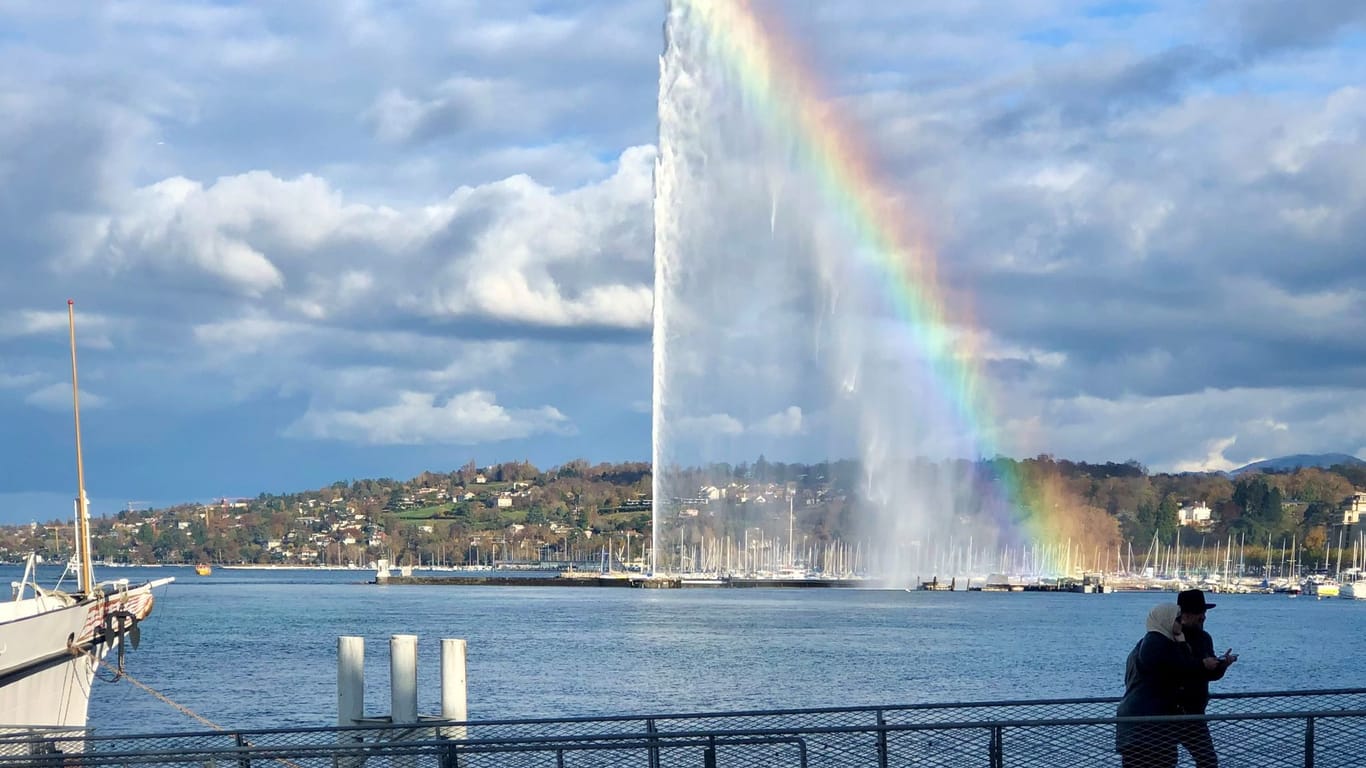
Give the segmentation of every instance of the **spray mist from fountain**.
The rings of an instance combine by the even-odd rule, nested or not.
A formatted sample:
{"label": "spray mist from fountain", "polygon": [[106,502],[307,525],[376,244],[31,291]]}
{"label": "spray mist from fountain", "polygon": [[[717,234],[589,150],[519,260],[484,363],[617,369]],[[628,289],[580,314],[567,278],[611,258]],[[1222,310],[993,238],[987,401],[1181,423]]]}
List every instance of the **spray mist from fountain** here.
{"label": "spray mist from fountain", "polygon": [[[655,178],[655,296],[653,336],[653,569],[656,573],[814,571],[829,575],[867,574],[907,584],[918,576],[992,569],[988,559],[1012,543],[1013,530],[992,521],[1009,517],[1008,499],[981,478],[975,459],[982,448],[983,425],[974,422],[978,393],[959,354],[964,331],[915,305],[942,295],[931,270],[888,268],[912,255],[887,251],[904,244],[877,230],[904,226],[904,206],[865,174],[849,173],[851,135],[826,118],[837,104],[814,102],[817,94],[764,54],[767,31],[742,14],[745,3],[675,0],[669,3],[659,87],[659,147]],[[781,483],[757,483],[728,464],[761,456],[806,462],[855,457],[858,477],[841,499],[828,495],[836,477],[785,478]]]}

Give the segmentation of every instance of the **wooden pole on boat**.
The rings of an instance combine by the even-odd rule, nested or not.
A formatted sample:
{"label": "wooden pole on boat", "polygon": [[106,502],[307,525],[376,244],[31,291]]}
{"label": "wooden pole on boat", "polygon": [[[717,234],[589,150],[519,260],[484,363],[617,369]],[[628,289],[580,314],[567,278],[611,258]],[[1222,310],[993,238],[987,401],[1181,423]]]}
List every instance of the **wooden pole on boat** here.
{"label": "wooden pole on boat", "polygon": [[79,565],[78,587],[82,593],[90,594],[94,587],[93,568],[90,546],[88,511],[88,504],[85,491],[80,423],[76,345],[74,325],[74,301],[69,299],[68,304],[69,333],[72,370],[72,388],[76,454],[78,478],[78,495],[76,500],[77,550]]}

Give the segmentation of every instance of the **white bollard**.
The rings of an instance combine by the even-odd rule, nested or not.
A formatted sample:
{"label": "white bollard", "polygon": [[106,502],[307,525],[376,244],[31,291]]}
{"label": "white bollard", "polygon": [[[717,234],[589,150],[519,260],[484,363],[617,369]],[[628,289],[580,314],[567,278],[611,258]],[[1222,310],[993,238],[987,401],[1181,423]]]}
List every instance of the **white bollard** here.
{"label": "white bollard", "polygon": [[364,638],[355,636],[341,636],[338,640],[338,676],[337,680],[338,712],[337,724],[344,727],[357,725],[364,716]]}
{"label": "white bollard", "polygon": [[396,724],[417,722],[417,643],[418,639],[416,635],[392,635],[390,643],[391,719]]}
{"label": "white bollard", "polygon": [[467,720],[466,639],[443,639],[441,650],[441,717],[446,720],[462,721]]}
{"label": "white bollard", "polygon": [[[364,715],[364,638],[356,636],[340,636],[338,640],[338,725],[344,727],[360,725]],[[363,754],[335,758],[333,768],[363,768],[366,759]],[[351,747],[364,741],[363,731],[344,731],[339,736],[339,743],[346,747]]]}

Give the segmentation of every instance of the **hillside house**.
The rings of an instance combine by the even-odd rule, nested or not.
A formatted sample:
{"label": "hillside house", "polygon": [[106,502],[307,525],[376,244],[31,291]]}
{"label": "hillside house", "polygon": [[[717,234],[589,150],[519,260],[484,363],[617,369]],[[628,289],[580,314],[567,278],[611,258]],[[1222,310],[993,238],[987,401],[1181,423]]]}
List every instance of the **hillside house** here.
{"label": "hillside house", "polygon": [[1363,515],[1366,515],[1366,492],[1357,491],[1345,503],[1343,508],[1342,525],[1355,525],[1359,523]]}
{"label": "hillside house", "polygon": [[1208,528],[1212,523],[1212,509],[1202,502],[1192,505],[1184,505],[1178,511],[1178,525],[1187,526],[1198,529]]}

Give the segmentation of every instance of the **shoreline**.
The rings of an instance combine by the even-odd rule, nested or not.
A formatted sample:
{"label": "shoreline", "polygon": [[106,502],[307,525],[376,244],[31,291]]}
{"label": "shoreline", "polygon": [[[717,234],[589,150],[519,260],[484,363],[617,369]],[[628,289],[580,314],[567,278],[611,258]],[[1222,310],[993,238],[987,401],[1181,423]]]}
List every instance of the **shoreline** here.
{"label": "shoreline", "polygon": [[773,587],[778,588],[856,588],[901,591],[891,587],[881,586],[872,581],[860,579],[812,579],[704,578],[578,575],[574,576],[434,576],[430,577],[408,576],[391,576],[386,579],[372,579],[366,583],[374,585],[431,586],[541,586],[663,589],[708,588],[712,589]]}

